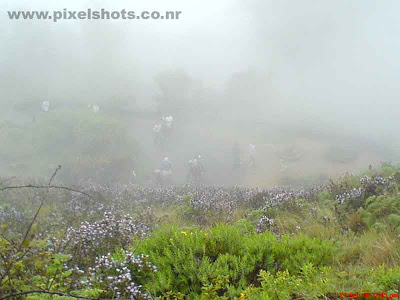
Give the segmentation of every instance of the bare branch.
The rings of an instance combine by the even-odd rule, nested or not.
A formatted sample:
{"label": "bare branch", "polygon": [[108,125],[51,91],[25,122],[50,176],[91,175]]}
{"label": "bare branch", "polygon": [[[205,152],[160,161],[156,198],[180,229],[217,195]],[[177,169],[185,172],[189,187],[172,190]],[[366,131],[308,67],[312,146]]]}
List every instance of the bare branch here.
{"label": "bare branch", "polygon": [[37,218],[40,211],[48,195],[49,191],[49,186],[50,186],[52,181],[56,175],[59,170],[61,169],[61,165],[60,164],[51,177],[47,186],[46,194],[44,196],[41,201],[41,203],[35,214],[35,215],[31,222],[29,226],[21,243],[20,247],[21,249],[24,243],[27,238],[30,231]]}
{"label": "bare branch", "polygon": [[[76,296],[65,293],[59,292],[54,292],[38,290],[34,290],[32,291],[28,291],[12,294],[5,296],[1,298],[0,299],[1,300],[9,299],[10,298],[17,297],[25,295],[39,293],[43,294],[47,294],[63,296],[79,299],[97,300],[100,298],[92,298],[80,296]],[[110,299],[103,299],[106,300],[112,300]]]}
{"label": "bare branch", "polygon": [[61,169],[61,165],[59,165],[53,174],[49,181],[48,185],[51,185],[51,183],[59,170]]}
{"label": "bare branch", "polygon": [[49,185],[47,186],[40,186],[34,185],[28,184],[30,185],[12,186],[11,186],[0,188],[0,191],[8,190],[13,189],[31,188],[42,189],[61,189],[69,191],[78,193],[88,197],[89,198],[93,200],[95,200],[92,196],[84,192],[74,189],[62,186]]}

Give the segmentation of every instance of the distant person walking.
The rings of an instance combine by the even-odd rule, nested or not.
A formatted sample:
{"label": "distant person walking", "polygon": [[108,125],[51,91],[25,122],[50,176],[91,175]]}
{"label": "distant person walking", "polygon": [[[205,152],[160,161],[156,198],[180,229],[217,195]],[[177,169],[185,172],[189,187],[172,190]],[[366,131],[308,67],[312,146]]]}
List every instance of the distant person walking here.
{"label": "distant person walking", "polygon": [[189,164],[188,166],[189,168],[187,177],[187,181],[192,182],[196,184],[201,183],[203,180],[203,174],[205,171],[202,158],[199,154],[198,156],[195,156],[195,158],[191,160],[189,160]]}
{"label": "distant person walking", "polygon": [[163,175],[165,176],[172,175],[172,163],[170,162],[168,157],[165,157],[161,164],[161,170],[163,171]]}
{"label": "distant person walking", "polygon": [[41,106],[42,110],[42,111],[47,112],[49,111],[50,106],[50,102],[48,101],[43,101]]}

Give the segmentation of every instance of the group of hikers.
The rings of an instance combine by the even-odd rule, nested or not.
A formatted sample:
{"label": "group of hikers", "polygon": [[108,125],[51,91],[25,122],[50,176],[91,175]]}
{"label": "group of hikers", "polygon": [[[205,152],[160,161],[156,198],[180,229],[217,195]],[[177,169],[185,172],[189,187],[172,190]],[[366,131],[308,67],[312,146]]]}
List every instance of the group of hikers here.
{"label": "group of hikers", "polygon": [[[171,116],[164,117],[161,118],[161,122],[155,124],[153,128],[155,134],[154,145],[163,151],[167,142],[170,137],[174,127],[174,118]],[[233,147],[233,170],[235,171],[243,167],[255,168],[256,164],[256,146],[253,144],[249,144],[246,159],[243,159],[241,150],[238,143],[236,142]],[[197,154],[194,158],[189,160],[187,164],[187,169],[186,182],[194,184],[203,183],[206,171],[202,156]],[[170,184],[172,181],[172,164],[167,156],[162,160],[160,168],[159,168],[154,171],[156,182],[156,184],[162,186],[165,184]]]}
{"label": "group of hikers", "polygon": [[203,181],[203,175],[205,171],[205,170],[202,158],[199,154],[198,156],[197,156],[193,159],[188,161],[188,168],[187,181],[190,182],[199,183]]}
{"label": "group of hikers", "polygon": [[[194,158],[189,160],[187,165],[187,169],[186,182],[193,184],[197,184],[204,183],[204,177],[206,170],[202,155],[196,155]],[[238,144],[236,142],[233,147],[233,165],[232,169],[235,171],[240,168],[245,167],[255,168],[256,164],[256,147],[254,144],[250,144],[248,148],[247,165],[246,162],[242,157],[241,151]],[[168,157],[165,157],[161,163],[161,167],[154,172],[156,179],[156,185],[162,186],[165,184],[170,184],[172,181],[172,175],[173,173],[172,164]]]}
{"label": "group of hikers", "polygon": [[[170,137],[173,130],[173,126],[174,118],[171,116],[165,116],[161,118],[161,122],[154,125],[153,130],[155,134],[154,144],[161,150],[165,150],[165,147]],[[202,182],[203,176],[205,171],[201,155],[196,155],[193,159],[189,160],[188,165],[188,172],[186,178],[187,181],[191,183],[198,183]],[[172,177],[172,165],[168,157],[165,157],[161,163],[161,167],[155,170],[156,181],[159,185],[163,185],[166,182],[170,182]]]}
{"label": "group of hikers", "polygon": [[[166,146],[174,128],[174,118],[171,116],[163,116],[160,121],[154,125],[153,129],[154,135],[155,133],[154,142],[155,146],[164,152]],[[187,162],[187,170],[186,181],[189,183],[199,184],[204,182],[204,176],[206,171],[202,156],[201,155],[197,155]],[[233,145],[233,170],[236,170],[244,166],[254,168],[256,162],[255,158],[256,154],[256,148],[254,144],[250,144],[248,148],[248,157],[247,164],[243,163],[242,152],[237,142]],[[172,182],[172,164],[167,156],[162,160],[160,168],[159,168],[154,171],[157,185],[163,185]],[[50,101],[42,101],[41,108],[43,112],[50,112]],[[99,106],[95,104],[89,104],[87,107],[95,113],[99,113]],[[132,176],[136,179],[136,173],[133,169]]]}
{"label": "group of hikers", "polygon": [[[187,182],[197,184],[203,182],[205,169],[201,155],[197,155],[192,159],[188,161],[188,172],[186,178]],[[172,164],[167,156],[165,157],[161,163],[161,167],[155,170],[155,174],[156,180],[157,185],[163,186],[165,184],[171,183],[172,177]]]}

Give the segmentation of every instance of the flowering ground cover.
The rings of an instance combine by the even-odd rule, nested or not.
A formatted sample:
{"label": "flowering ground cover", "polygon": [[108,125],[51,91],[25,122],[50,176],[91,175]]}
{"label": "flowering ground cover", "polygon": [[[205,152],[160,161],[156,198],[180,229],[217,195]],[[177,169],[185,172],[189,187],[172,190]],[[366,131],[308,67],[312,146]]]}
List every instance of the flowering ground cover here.
{"label": "flowering ground cover", "polygon": [[0,299],[273,299],[335,299],[345,294],[371,295],[379,293],[396,294],[400,287],[400,168],[384,163],[378,171],[371,169],[359,175],[346,174],[324,186],[298,188],[278,187],[267,189],[239,187],[195,186],[187,185],[153,189],[121,184],[97,185],[91,182],[84,182],[76,186],[67,186],[57,180],[56,171],[49,182],[34,180],[27,182],[4,178],[0,182]]}

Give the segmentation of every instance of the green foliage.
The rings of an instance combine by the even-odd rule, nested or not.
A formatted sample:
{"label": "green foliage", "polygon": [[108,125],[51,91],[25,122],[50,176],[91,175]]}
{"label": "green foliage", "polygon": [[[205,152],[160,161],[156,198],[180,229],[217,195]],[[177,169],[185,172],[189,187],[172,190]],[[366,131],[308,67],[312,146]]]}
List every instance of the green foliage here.
{"label": "green foliage", "polygon": [[[45,190],[30,192],[19,190],[0,194],[0,297],[19,291],[43,290],[99,299],[116,297],[129,298],[129,290],[132,286],[138,289],[137,299],[145,299],[149,295],[163,299],[221,299],[318,299],[339,297],[332,292],[349,291],[356,293],[369,292],[395,292],[400,284],[400,241],[399,237],[400,217],[400,201],[397,184],[385,179],[399,171],[391,166],[384,166],[381,171],[369,171],[373,175],[381,178],[361,181],[360,177],[350,175],[333,182],[314,197],[300,198],[262,209],[262,193],[233,211],[236,218],[230,219],[231,224],[214,222],[220,218],[211,212],[191,208],[190,197],[160,204],[152,200],[132,204],[129,194],[117,194],[126,202],[113,202],[113,198],[105,194],[95,200],[107,207],[118,206],[118,213],[134,215],[139,226],[153,223],[158,229],[144,239],[139,238],[133,231],[126,235],[122,244],[117,241],[122,236],[114,231],[102,240],[94,233],[84,242],[72,234],[68,240],[69,246],[58,247],[68,228],[84,225],[83,231],[88,231],[89,225],[102,215],[98,211],[89,216],[86,212],[92,210],[93,202],[80,202],[79,211],[73,217],[61,203],[68,199],[68,193],[50,191],[42,208],[26,239],[23,237],[44,194]],[[367,188],[372,185],[371,196],[364,196],[354,207],[343,205],[342,210],[343,220],[339,219],[336,196],[358,188]],[[258,233],[255,226],[263,215],[273,219],[277,230]],[[158,210],[180,217],[164,221],[154,217],[152,208],[145,205],[154,205]],[[66,296],[38,294],[28,294],[20,299],[73,299]],[[88,256],[76,251],[91,241],[101,241]],[[98,121],[90,121],[90,125],[78,125],[84,131],[89,130]],[[102,228],[118,227],[119,222],[113,221]],[[191,227],[176,224],[198,224]]]}
{"label": "green foliage", "polygon": [[300,264],[308,262],[320,266],[330,263],[332,259],[333,247],[330,242],[312,239],[302,235],[297,237],[284,236],[280,242],[272,233],[255,234],[255,229],[250,227],[249,223],[240,222],[235,225],[218,224],[206,232],[197,229],[185,230],[173,227],[164,228],[154,232],[152,237],[144,241],[135,249],[136,253],[147,253],[159,270],[154,281],[145,286],[153,293],[159,295],[168,292],[175,293],[179,292],[189,295],[202,295],[207,298],[217,296],[237,297],[250,284],[258,284],[257,275],[260,270],[269,270],[275,274],[277,265],[280,270],[288,270],[295,273],[301,273]]}
{"label": "green foliage", "polygon": [[365,202],[365,209],[361,211],[361,215],[362,219],[369,227],[373,227],[377,229],[388,227],[400,233],[400,195],[389,196],[383,195],[369,197]]}
{"label": "green foliage", "polygon": [[307,263],[311,263],[317,267],[327,265],[332,262],[334,251],[334,245],[329,241],[322,241],[317,238],[310,238],[302,234],[297,235],[299,236],[291,237],[288,235],[284,235],[279,244],[278,242],[274,249],[274,254],[277,260],[280,264],[280,270],[287,270],[293,274],[297,274],[301,271],[299,267],[303,264]]}
{"label": "green foliage", "polygon": [[[137,143],[128,134],[127,129],[123,123],[100,113],[96,114],[85,111],[57,110],[42,114],[32,123],[24,127],[7,127],[0,131],[0,138],[7,147],[0,148],[0,156],[6,157],[9,162],[9,172],[18,175],[24,175],[28,174],[37,175],[48,174],[53,167],[59,164],[63,165],[63,170],[60,174],[60,179],[71,182],[77,179],[84,179],[88,176],[99,182],[122,181],[129,177],[132,169],[142,167],[132,160],[140,154]],[[19,161],[25,161],[26,165],[18,167]]]}
{"label": "green foliage", "polygon": [[325,295],[332,291],[333,287],[332,276],[333,278],[333,271],[329,268],[324,268],[320,269],[316,268],[310,263],[308,264],[304,264],[301,268],[301,273],[298,275],[291,275],[288,270],[278,272],[275,276],[269,272],[262,270],[259,275],[261,284],[261,287],[256,289],[248,289],[243,294],[243,299],[287,299],[287,300],[295,298],[308,299],[316,299]]}
{"label": "green foliage", "polygon": [[382,165],[380,169],[380,174],[385,177],[393,176],[394,175],[398,172],[399,172],[398,168],[396,168],[396,166],[390,163],[382,163]]}
{"label": "green foliage", "polygon": [[[68,290],[70,284],[71,284],[78,278],[75,273],[64,265],[70,260],[71,255],[63,254],[60,253],[56,254],[47,250],[48,243],[44,241],[34,240],[30,241],[26,240],[20,248],[6,240],[0,237],[0,253],[3,257],[8,256],[8,260],[0,260],[0,284],[3,292],[10,292],[16,289],[23,290],[29,289],[34,290],[45,290],[62,292]],[[31,298],[36,296],[30,296]]]}
{"label": "green foliage", "polygon": [[385,265],[381,265],[377,268],[373,268],[369,273],[369,281],[373,282],[378,285],[377,286],[377,290],[386,291],[394,293],[399,291],[394,291],[399,288],[400,282],[400,269],[399,267],[393,268],[389,268]]}

